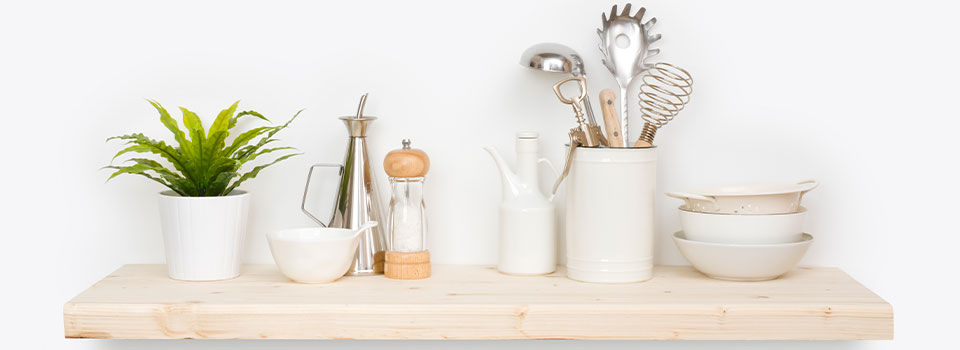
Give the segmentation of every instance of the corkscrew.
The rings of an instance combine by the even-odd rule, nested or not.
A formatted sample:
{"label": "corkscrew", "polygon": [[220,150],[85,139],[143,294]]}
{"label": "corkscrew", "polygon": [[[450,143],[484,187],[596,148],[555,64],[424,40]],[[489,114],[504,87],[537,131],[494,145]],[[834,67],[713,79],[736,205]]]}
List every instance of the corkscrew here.
{"label": "corkscrew", "polygon": [[[588,122],[584,115],[584,111],[581,104],[587,97],[586,79],[582,77],[573,77],[561,81],[554,85],[554,91],[559,100],[563,103],[571,105],[574,111],[578,126],[571,130],[571,133],[576,135],[579,140],[582,140],[582,144],[589,147],[606,146],[607,142],[599,126],[593,123]],[[561,91],[561,87],[568,82],[577,82],[579,89],[579,95],[572,98],[565,97]]]}
{"label": "corkscrew", "polygon": [[641,77],[642,82],[639,95],[639,102],[642,118],[645,122],[639,138],[634,147],[650,147],[658,130],[672,120],[685,106],[689,101],[692,90],[692,77],[686,70],[668,63],[657,63]]}

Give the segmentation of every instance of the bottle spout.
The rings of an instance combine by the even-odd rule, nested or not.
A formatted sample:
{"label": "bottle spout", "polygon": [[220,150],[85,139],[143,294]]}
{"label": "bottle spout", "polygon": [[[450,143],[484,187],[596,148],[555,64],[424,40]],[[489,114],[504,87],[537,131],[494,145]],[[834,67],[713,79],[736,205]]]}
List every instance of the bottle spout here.
{"label": "bottle spout", "polygon": [[516,198],[520,193],[518,175],[512,171],[497,149],[493,147],[484,147],[484,150],[490,154],[494,161],[501,175],[502,180],[503,192],[504,198]]}

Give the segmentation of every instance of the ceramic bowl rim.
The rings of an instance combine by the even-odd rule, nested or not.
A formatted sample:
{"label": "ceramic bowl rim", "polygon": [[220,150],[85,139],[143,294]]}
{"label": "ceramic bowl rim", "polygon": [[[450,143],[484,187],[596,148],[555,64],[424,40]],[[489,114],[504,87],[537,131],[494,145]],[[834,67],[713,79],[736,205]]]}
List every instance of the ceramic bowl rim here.
{"label": "ceramic bowl rim", "polygon": [[[798,189],[794,188],[805,184],[799,183],[788,184],[782,183],[757,183],[753,184],[714,185],[698,187],[684,193],[696,194],[704,196],[717,197],[739,197],[762,196],[768,196],[801,193],[811,190]],[[744,190],[738,192],[726,193],[721,190],[724,188],[749,188],[756,187],[762,188],[751,192]]]}
{"label": "ceramic bowl rim", "polygon": [[798,207],[797,211],[786,213],[769,213],[761,214],[739,213],[706,212],[696,211],[685,208],[686,204],[677,207],[681,212],[685,212],[691,214],[705,215],[726,216],[740,216],[751,217],[774,216],[786,216],[795,215],[799,216],[807,213],[807,209],[803,206]]}
{"label": "ceramic bowl rim", "polygon": [[764,243],[756,244],[734,243],[721,243],[697,241],[687,239],[683,230],[682,230],[672,234],[672,238],[676,241],[710,247],[729,248],[780,248],[797,246],[808,245],[814,241],[814,237],[810,234],[806,232],[802,233],[802,240],[797,242],[785,243]]}

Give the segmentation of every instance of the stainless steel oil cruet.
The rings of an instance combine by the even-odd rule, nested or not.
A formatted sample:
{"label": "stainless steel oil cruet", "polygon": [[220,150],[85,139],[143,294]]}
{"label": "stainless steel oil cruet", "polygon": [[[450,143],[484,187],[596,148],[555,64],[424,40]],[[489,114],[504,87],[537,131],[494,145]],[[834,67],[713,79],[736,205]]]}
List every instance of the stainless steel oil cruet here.
{"label": "stainless steel oil cruet", "polygon": [[[382,217],[382,205],[376,185],[377,181],[369,166],[366,139],[366,132],[369,125],[376,117],[362,115],[367,95],[365,93],[361,98],[356,115],[340,117],[347,127],[349,138],[344,164],[314,164],[310,169],[301,206],[302,211],[321,226],[357,229],[369,221],[386,222]],[[320,167],[339,168],[340,180],[331,218],[323,221],[309,211],[306,206],[313,170]],[[383,225],[379,225],[362,234],[354,262],[348,274],[355,275],[383,274],[384,250],[385,252]]]}

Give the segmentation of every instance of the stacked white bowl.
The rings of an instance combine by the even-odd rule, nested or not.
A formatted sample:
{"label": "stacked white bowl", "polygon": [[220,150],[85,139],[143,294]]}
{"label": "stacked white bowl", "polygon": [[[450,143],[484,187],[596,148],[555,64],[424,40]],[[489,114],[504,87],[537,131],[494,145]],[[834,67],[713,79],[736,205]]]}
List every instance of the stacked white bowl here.
{"label": "stacked white bowl", "polygon": [[668,196],[682,199],[686,202],[679,208],[682,231],[674,233],[673,238],[680,251],[697,270],[712,278],[741,281],[759,281],[777,278],[787,272],[798,263],[813,240],[812,236],[803,232],[802,226],[806,211],[800,204],[804,194],[817,187],[818,182],[810,180],[791,184],[762,184],[706,187],[684,192],[669,192]]}

